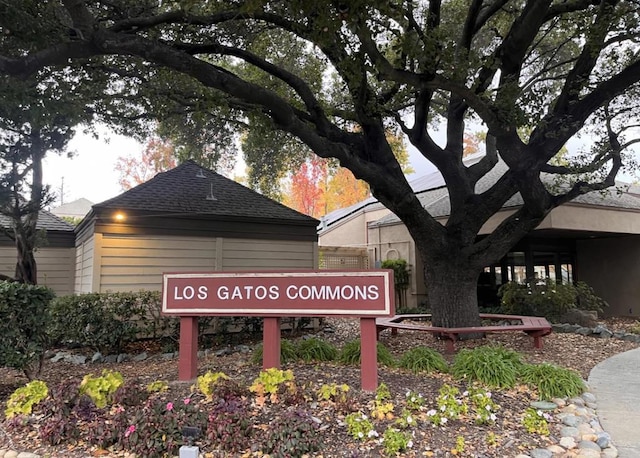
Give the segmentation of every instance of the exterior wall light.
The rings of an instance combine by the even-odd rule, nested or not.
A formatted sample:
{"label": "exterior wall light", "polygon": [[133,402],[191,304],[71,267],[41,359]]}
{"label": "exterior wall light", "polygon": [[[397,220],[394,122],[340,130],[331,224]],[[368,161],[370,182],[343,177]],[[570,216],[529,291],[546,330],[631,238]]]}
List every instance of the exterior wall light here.
{"label": "exterior wall light", "polygon": [[118,212],[114,214],[114,217],[115,221],[119,222],[123,222],[126,218],[125,214],[121,212]]}

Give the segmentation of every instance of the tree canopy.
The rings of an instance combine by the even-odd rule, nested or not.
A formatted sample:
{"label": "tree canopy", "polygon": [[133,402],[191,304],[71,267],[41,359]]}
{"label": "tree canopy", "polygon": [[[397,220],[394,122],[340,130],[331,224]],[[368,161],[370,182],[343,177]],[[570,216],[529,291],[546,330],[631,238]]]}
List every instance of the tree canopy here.
{"label": "tree canopy", "polygon": [[[0,72],[23,78],[47,68],[67,69],[68,78],[85,78],[88,67],[100,65],[113,81],[111,91],[127,100],[113,112],[159,112],[158,106],[173,106],[172,90],[187,85],[199,95],[179,105],[192,107],[187,114],[225,128],[240,124],[262,128],[247,131],[265,173],[292,158],[292,150],[282,146],[303,144],[320,157],[333,158],[369,184],[372,194],[398,216],[408,228],[424,264],[428,300],[436,325],[478,324],[475,288],[481,268],[497,261],[554,208],[582,194],[611,187],[638,136],[640,4],[635,0],[378,0],[328,1],[226,0],[196,1],[70,0],[54,1],[8,0],[0,4]],[[403,132],[414,147],[441,171],[449,191],[450,215],[444,225],[427,212],[412,191],[385,135],[388,130]],[[462,162],[469,125],[481,125],[486,134],[485,157],[470,167]],[[518,192],[525,203],[485,238],[477,237],[482,226]],[[589,134],[595,147],[560,163],[552,161],[571,137]],[[482,193],[476,192],[476,184],[502,160],[509,169]],[[563,186],[549,187],[542,173],[562,176]],[[149,96],[149,87],[163,83],[170,94]],[[433,133],[436,126],[447,134],[444,141],[436,141]]]}

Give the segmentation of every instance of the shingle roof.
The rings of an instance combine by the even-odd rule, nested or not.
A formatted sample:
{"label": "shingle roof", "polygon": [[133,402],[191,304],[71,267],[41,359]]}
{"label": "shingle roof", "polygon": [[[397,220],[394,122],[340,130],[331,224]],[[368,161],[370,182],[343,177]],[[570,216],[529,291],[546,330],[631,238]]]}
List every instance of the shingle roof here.
{"label": "shingle roof", "polygon": [[254,220],[259,219],[318,225],[317,220],[287,207],[213,171],[203,168],[193,161],[189,160],[168,171],[157,174],[154,178],[129,190],[118,196],[93,206],[94,211],[105,209],[122,209],[157,212],[162,215],[203,215],[246,218]]}
{"label": "shingle roof", "polygon": [[[45,210],[41,210],[38,216],[38,220],[36,226],[38,230],[56,231],[65,232],[74,232],[74,226]],[[12,226],[10,219],[4,215],[0,215],[0,227],[9,228]]]}
{"label": "shingle roof", "polygon": [[81,198],[65,204],[64,204],[50,210],[52,214],[62,217],[62,216],[77,217],[81,218],[85,216],[91,209],[93,202],[92,202],[85,198]]}

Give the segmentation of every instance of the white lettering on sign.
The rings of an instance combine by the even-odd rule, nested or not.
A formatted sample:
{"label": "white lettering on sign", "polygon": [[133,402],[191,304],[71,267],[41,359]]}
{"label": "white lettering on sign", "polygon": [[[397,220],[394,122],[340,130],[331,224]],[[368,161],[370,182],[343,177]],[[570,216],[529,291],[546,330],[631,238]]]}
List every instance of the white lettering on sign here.
{"label": "white lettering on sign", "polygon": [[379,290],[377,285],[371,285],[353,286],[349,285],[335,286],[324,285],[320,286],[311,285],[313,286],[303,285],[299,286],[291,285],[286,288],[286,295],[288,299],[293,300],[370,300],[374,301],[379,299]]}
{"label": "white lettering on sign", "polygon": [[217,290],[217,298],[220,300],[233,300],[237,299],[242,300],[249,300],[253,299],[262,300],[266,299],[275,300],[279,299],[280,295],[278,286],[272,285],[268,287],[260,285],[256,286],[248,285],[243,286],[237,286],[230,288],[226,286],[220,286]]}
{"label": "white lettering on sign", "polygon": [[199,286],[197,289],[191,286],[186,286],[181,289],[177,285],[174,289],[174,300],[190,300],[197,296],[197,299],[204,300],[208,299],[208,291],[206,286]]}

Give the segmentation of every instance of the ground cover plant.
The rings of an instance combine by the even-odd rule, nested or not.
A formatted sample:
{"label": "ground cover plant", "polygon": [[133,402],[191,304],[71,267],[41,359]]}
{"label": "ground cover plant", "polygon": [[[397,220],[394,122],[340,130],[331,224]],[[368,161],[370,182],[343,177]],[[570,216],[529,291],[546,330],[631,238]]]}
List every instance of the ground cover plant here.
{"label": "ground cover plant", "polygon": [[[412,369],[379,365],[380,388],[374,394],[360,391],[359,364],[293,361],[284,365],[282,371],[264,371],[246,355],[239,353],[221,357],[211,356],[200,360],[200,377],[193,383],[176,382],[177,361],[164,361],[160,354],[146,362],[81,366],[45,363],[43,375],[49,394],[42,400],[42,387],[35,387],[20,399],[32,404],[32,413],[23,413],[20,402],[12,404],[17,413],[1,425],[5,433],[0,435],[0,447],[32,451],[52,457],[123,456],[124,451],[136,453],[138,457],[173,453],[183,442],[182,426],[195,426],[201,431],[195,442],[207,456],[326,456],[441,456],[445,455],[502,457],[549,445],[554,434],[547,433],[560,426],[558,420],[529,411],[530,403],[542,396],[540,382],[525,381],[520,371],[514,388],[494,388],[464,375],[451,374],[456,359],[445,355],[446,369],[415,373]],[[555,334],[546,338],[544,350],[532,349],[526,334],[493,335],[488,341],[460,342],[461,349],[489,348],[495,358],[523,360],[523,368],[535,363],[544,380],[566,380],[538,363],[545,361],[577,369],[584,378],[589,367],[574,366],[576,362],[594,364],[608,355],[633,347],[629,342],[597,340],[583,336]],[[428,334],[400,333],[396,338],[384,331],[382,341],[394,360],[400,361],[416,347],[428,347],[442,356],[445,345]],[[2,369],[1,398],[5,404],[14,390],[27,382],[18,372]],[[80,387],[82,380],[103,380],[106,405],[99,407]],[[357,319],[348,334],[316,334],[317,339],[342,349],[357,333]],[[581,350],[587,358],[568,358]],[[296,348],[305,339],[292,339]]]}

